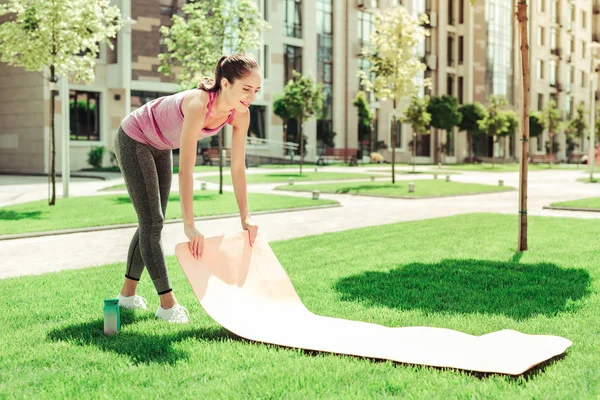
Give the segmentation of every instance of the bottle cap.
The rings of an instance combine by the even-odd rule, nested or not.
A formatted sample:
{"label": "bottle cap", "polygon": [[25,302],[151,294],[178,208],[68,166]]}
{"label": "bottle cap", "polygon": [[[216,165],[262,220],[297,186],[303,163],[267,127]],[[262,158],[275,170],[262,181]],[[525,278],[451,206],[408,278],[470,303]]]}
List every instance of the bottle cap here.
{"label": "bottle cap", "polygon": [[118,305],[118,299],[116,298],[112,298],[110,299],[105,299],[104,301],[104,305],[107,306],[114,306]]}

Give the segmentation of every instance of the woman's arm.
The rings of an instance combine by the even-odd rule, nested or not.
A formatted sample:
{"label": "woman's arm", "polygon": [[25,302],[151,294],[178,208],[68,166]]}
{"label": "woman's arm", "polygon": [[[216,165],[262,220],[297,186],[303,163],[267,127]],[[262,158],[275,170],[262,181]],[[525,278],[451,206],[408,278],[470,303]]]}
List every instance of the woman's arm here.
{"label": "woman's arm", "polygon": [[246,137],[249,125],[249,112],[245,113],[236,114],[231,124],[233,128],[232,137],[231,162],[231,173],[233,186],[236,199],[240,214],[241,221],[243,229],[250,231],[250,244],[252,245],[256,236],[257,227],[252,221],[250,216],[247,198],[247,187],[245,161],[246,149]]}
{"label": "woman's arm", "polygon": [[193,191],[194,187],[193,172],[196,161],[196,154],[198,135],[202,128],[204,123],[206,108],[206,103],[204,97],[200,93],[191,95],[184,100],[183,107],[184,119],[180,141],[179,166],[179,187],[180,201],[185,234],[190,240],[190,249],[193,255],[198,258],[202,255],[203,247],[203,236],[196,230],[195,226],[193,208]]}

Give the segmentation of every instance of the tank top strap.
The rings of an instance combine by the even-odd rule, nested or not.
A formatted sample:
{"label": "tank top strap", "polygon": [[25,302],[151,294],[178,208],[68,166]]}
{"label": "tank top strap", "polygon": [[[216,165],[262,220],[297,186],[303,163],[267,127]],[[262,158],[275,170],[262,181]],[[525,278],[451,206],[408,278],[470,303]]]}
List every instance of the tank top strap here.
{"label": "tank top strap", "polygon": [[209,96],[209,101],[207,105],[208,110],[207,111],[206,117],[208,117],[212,111],[213,106],[216,92],[207,92]]}

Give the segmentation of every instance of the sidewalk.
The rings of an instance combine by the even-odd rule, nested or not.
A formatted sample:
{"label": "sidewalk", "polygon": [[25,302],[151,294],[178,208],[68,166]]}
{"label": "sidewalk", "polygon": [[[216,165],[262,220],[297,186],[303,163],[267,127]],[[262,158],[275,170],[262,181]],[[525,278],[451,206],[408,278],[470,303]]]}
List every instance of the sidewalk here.
{"label": "sidewalk", "polygon": [[[334,208],[257,215],[252,218],[259,226],[259,231],[268,242],[369,226],[479,212],[501,213],[517,216],[518,191],[509,192],[433,199],[392,199],[342,195],[321,194],[322,198],[338,200],[342,206]],[[125,261],[130,239],[136,228],[119,229],[0,241],[0,278],[43,273],[68,269],[73,269]],[[530,173],[528,208],[529,215],[583,218],[600,218],[600,213],[547,210],[542,208],[553,202],[596,196],[600,193],[600,185],[577,183],[576,178],[584,176],[582,171],[538,171]],[[477,172],[450,176],[454,181],[497,184],[498,179],[503,179],[506,186],[518,187],[518,173],[485,173]],[[198,227],[205,236],[214,236],[241,229],[239,219],[230,217],[199,222]],[[176,243],[187,241],[180,224],[166,224],[163,231],[163,247],[167,255],[173,255]],[[85,182],[72,193],[91,193],[99,188],[115,185],[119,178],[112,181]],[[249,185],[249,191],[271,193],[275,184]],[[310,197],[310,193],[278,192],[277,194]],[[421,179],[421,175],[398,175],[398,179]],[[209,184],[208,189],[215,188],[217,184]],[[352,168],[357,173],[362,169]]]}

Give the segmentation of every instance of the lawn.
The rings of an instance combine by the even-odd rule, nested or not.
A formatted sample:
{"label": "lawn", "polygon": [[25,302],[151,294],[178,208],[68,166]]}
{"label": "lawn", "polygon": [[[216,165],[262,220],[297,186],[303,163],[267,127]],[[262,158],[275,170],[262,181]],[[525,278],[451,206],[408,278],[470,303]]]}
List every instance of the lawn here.
{"label": "lawn", "polygon": [[285,348],[246,341],[224,331],[202,310],[174,257],[168,259],[171,280],[179,301],[190,310],[191,324],[174,326],[154,320],[153,314],[159,302],[147,274],[143,274],[138,291],[149,299],[150,311],[122,313],[123,331],[113,338],[103,336],[102,300],[116,294],[122,282],[124,263],[0,281],[2,308],[11,311],[0,314],[0,396],[14,398],[166,398],[345,398],[359,399],[395,396],[406,398],[475,398],[498,399],[528,398],[595,399],[600,396],[600,363],[598,317],[600,306],[600,251],[581,239],[581,231],[599,237],[600,225],[590,220],[529,217],[529,250],[522,255],[514,253],[517,242],[517,216],[478,214],[387,225],[270,243],[307,308],[318,315],[371,322],[391,326],[418,326],[445,327],[478,336],[507,328],[525,333],[559,335],[574,341],[566,355],[520,377],[491,374],[477,374]]}
{"label": "lawn", "polygon": [[[361,179],[369,178],[371,174],[356,173],[348,172],[314,172],[314,167],[304,167],[301,175],[297,172],[286,172],[262,174],[246,174],[248,184],[257,183],[280,183],[287,182],[291,178],[298,182],[303,181],[321,181],[338,180]],[[198,178],[198,180],[219,183],[219,175],[214,175],[212,176],[206,176]],[[230,174],[223,174],[223,183],[228,185],[232,184],[232,182]]]}
{"label": "lawn", "polygon": [[[493,168],[491,163],[487,163],[483,164],[453,164],[443,165],[442,168],[450,170],[471,171],[494,172],[518,172],[520,168],[519,163],[499,164],[495,164]],[[566,164],[553,165],[550,167],[546,164],[530,164],[528,166],[528,170],[534,171],[549,170],[580,170],[584,171],[586,169],[586,165]]]}
{"label": "lawn", "polygon": [[[120,172],[120,167],[103,167],[101,168],[85,168],[81,170],[85,172],[89,171],[98,172]],[[218,171],[219,169],[218,165],[214,166],[205,166],[202,165],[194,167],[194,172],[207,172]],[[179,165],[173,165],[173,173],[178,173],[179,169]],[[224,167],[224,170],[228,170],[230,167]]]}
{"label": "lawn", "polygon": [[[128,195],[108,195],[104,196],[76,197],[65,199],[58,199],[55,206],[49,207],[46,201],[39,201],[21,204],[0,208],[0,235],[25,233],[130,223],[137,222],[136,215]],[[248,201],[251,212],[288,209],[330,204],[337,204],[337,202],[328,200],[314,200],[306,198],[265,194],[248,193]],[[194,195],[194,210],[197,217],[239,213],[233,192],[226,192],[222,196],[214,191],[196,191]],[[172,193],[167,209],[166,220],[181,218],[181,207],[178,193]]]}
{"label": "lawn", "polygon": [[593,178],[591,181],[589,177],[590,176],[583,178],[578,178],[577,181],[585,183],[600,183],[600,179],[596,178]]}
{"label": "lawn", "polygon": [[447,182],[444,180],[415,180],[415,192],[409,192],[409,185],[410,181],[404,180],[397,180],[394,185],[388,180],[384,181],[366,182],[345,182],[326,184],[283,185],[276,188],[280,190],[303,191],[310,191],[317,190],[323,193],[370,195],[398,197],[433,197],[449,195],[460,195],[484,193],[507,191],[515,190],[511,187],[504,187],[470,183],[452,182]]}
{"label": "lawn", "polygon": [[592,209],[596,209],[600,211],[600,197],[594,197],[592,198],[586,198],[568,201],[553,203],[550,205],[553,207],[564,207],[575,208]]}

